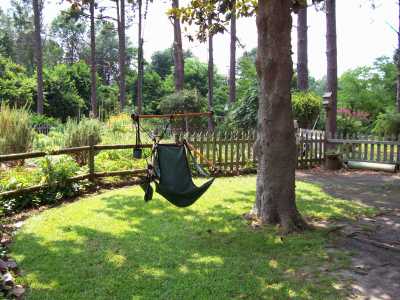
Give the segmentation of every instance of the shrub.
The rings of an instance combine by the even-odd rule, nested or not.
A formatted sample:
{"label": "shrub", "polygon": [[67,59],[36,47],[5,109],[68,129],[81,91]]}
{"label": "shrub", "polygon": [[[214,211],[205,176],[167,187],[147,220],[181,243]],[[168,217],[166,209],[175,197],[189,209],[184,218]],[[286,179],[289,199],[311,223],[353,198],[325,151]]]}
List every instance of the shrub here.
{"label": "shrub", "polygon": [[357,119],[350,117],[342,116],[338,116],[337,119],[337,130],[345,136],[347,136],[354,135],[363,131],[363,125],[361,121]]}
{"label": "shrub", "polygon": [[34,113],[32,114],[31,115],[31,121],[33,126],[41,126],[46,125],[52,127],[57,127],[61,124],[59,120],[51,117]]}
{"label": "shrub", "polygon": [[391,136],[396,135],[397,137],[400,133],[400,113],[399,113],[392,111],[387,111],[389,112],[379,114],[374,124],[373,131],[374,133],[379,135],[382,136]]}
{"label": "shrub", "polygon": [[[160,102],[159,107],[160,111],[164,114],[176,113],[191,112],[198,112],[206,110],[207,104],[205,98],[201,96],[197,90],[182,90],[182,91],[171,94],[164,97]],[[198,118],[193,118],[189,120],[189,127],[199,127],[204,124],[202,120]],[[181,129],[185,128],[185,120],[179,120],[181,123],[177,124]]]}
{"label": "shrub", "polygon": [[62,157],[46,158],[40,160],[38,169],[32,170],[20,167],[10,170],[0,178],[0,191],[16,190],[37,184],[44,184],[49,186],[35,193],[24,193],[20,195],[0,198],[0,214],[8,214],[15,213],[27,208],[36,207],[47,204],[53,204],[66,197],[71,197],[76,195],[80,190],[82,184],[69,182],[67,179],[77,174],[80,168],[75,161],[69,157],[61,156]]}
{"label": "shrub", "polygon": [[67,180],[75,175],[81,169],[75,161],[68,157],[54,157],[52,158],[46,158],[41,161],[40,165],[41,169],[42,177],[41,183],[49,185],[44,194],[51,197],[45,197],[45,199],[42,199],[41,204],[46,204],[58,201],[65,197],[70,197],[75,195],[79,190],[79,184],[73,183]]}
{"label": "shrub", "polygon": [[28,107],[33,104],[33,97],[35,90],[35,81],[33,77],[29,77],[24,67],[14,63],[9,58],[5,58],[0,55],[0,101],[4,101],[12,106],[19,107]]}
{"label": "shrub", "polygon": [[84,84],[88,79],[83,76],[79,77],[78,75],[74,76],[74,65],[67,65],[61,64],[52,69],[45,69],[43,74],[44,78],[44,85],[46,93],[45,105],[44,109],[47,116],[48,115],[65,121],[69,117],[80,115],[84,115],[88,110],[87,104],[85,101],[86,94],[82,95],[79,90],[79,86]]}
{"label": "shrub", "polygon": [[[64,142],[66,147],[75,147],[86,146],[90,144],[90,138],[93,138],[94,145],[101,142],[101,123],[97,120],[84,118],[79,122],[69,118],[65,126],[64,132],[65,138]],[[74,159],[79,165],[83,165],[87,163],[88,154],[84,152],[73,154]]]}
{"label": "shrub", "polygon": [[257,120],[258,102],[259,101],[258,94],[259,94],[258,89],[258,85],[254,84],[253,86],[248,89],[246,93],[244,93],[244,98],[240,99],[239,102],[233,110],[231,116],[232,121],[227,122],[232,123],[238,128],[247,129],[255,128],[257,124]]}
{"label": "shrub", "polygon": [[0,105],[0,154],[5,154],[27,152],[31,149],[34,136],[34,133],[30,119],[28,111],[24,109],[11,108],[4,103]]}
{"label": "shrub", "polygon": [[120,114],[111,116],[108,121],[107,123],[108,127],[114,135],[115,134],[123,134],[131,130],[132,130],[132,121],[130,116],[126,113],[122,113]]}
{"label": "shrub", "polygon": [[36,134],[33,143],[33,149],[39,151],[46,151],[53,150],[61,148],[64,144],[64,134],[61,127],[57,127],[56,129],[52,129],[47,135],[43,134]]}
{"label": "shrub", "polygon": [[294,92],[292,95],[292,103],[294,118],[298,121],[299,127],[304,128],[310,128],[316,120],[320,111],[321,102],[322,98],[313,92],[307,91],[309,92]]}

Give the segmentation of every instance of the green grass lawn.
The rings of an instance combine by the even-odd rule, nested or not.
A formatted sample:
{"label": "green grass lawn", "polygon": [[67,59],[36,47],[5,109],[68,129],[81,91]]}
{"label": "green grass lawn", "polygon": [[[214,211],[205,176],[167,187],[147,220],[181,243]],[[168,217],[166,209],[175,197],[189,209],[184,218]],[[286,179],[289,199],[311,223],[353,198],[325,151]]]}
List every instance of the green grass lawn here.
{"label": "green grass lawn", "polygon": [[[149,203],[144,203],[141,188],[135,187],[106,192],[100,195],[87,197],[75,202],[51,209],[29,219],[17,234],[12,249],[12,254],[18,261],[23,271],[20,281],[29,286],[27,299],[231,299],[337,299],[343,296],[338,279],[325,270],[336,270],[347,265],[349,259],[342,253],[328,253],[325,248],[329,237],[321,230],[280,238],[273,226],[254,231],[241,216],[251,208],[255,197],[255,176],[217,179],[211,189],[194,205],[186,209],[175,208],[158,196]],[[354,217],[359,214],[370,213],[371,209],[358,204],[334,198],[324,193],[319,186],[299,182],[297,186],[298,204],[303,214],[312,217],[325,219]]]}

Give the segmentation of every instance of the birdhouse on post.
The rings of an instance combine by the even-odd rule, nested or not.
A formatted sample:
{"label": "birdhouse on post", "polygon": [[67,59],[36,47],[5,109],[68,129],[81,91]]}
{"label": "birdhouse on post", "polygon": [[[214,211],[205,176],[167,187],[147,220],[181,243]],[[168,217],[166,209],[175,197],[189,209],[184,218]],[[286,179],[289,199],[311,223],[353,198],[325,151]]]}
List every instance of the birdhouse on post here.
{"label": "birdhouse on post", "polygon": [[323,101],[322,103],[325,110],[326,115],[325,126],[325,136],[327,137],[331,137],[332,129],[331,131],[330,121],[329,119],[330,113],[329,113],[332,107],[332,92],[326,92],[323,96]]}

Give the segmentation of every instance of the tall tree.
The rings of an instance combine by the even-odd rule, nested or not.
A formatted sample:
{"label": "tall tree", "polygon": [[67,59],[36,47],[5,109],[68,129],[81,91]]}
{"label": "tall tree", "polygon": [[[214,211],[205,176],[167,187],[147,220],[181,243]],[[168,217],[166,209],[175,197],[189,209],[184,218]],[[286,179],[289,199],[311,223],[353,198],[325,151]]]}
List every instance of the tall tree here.
{"label": "tall tree", "polygon": [[326,132],[331,135],[335,135],[336,131],[337,103],[337,90],[338,86],[337,63],[337,47],[336,24],[336,0],[325,0],[326,18],[326,36],[327,70],[327,92],[331,92],[331,100],[330,107],[327,114]]}
{"label": "tall tree", "polygon": [[126,79],[125,81],[126,75],[126,41],[125,34],[126,28],[125,21],[126,17],[125,8],[125,0],[116,0],[117,10],[117,26],[118,30],[119,48],[119,98],[121,110],[123,110],[126,104]]}
{"label": "tall tree", "polygon": [[[175,14],[173,17],[174,37],[173,50],[175,70],[175,90],[178,91],[182,90],[184,86],[184,63],[182,43],[181,29],[180,20]],[[179,9],[179,0],[172,0],[172,9]]]}
{"label": "tall tree", "polygon": [[[257,13],[258,47],[256,65],[260,86],[259,104],[257,126],[257,139],[255,147],[258,159],[256,197],[254,212],[263,223],[280,224],[286,232],[305,230],[308,226],[297,209],[295,199],[295,183],[296,149],[291,101],[291,83],[293,72],[293,64],[291,58],[291,28],[292,22],[291,11],[302,7],[305,1],[281,0],[259,0],[257,9],[252,5],[253,1],[244,1],[240,3],[240,11],[244,14]],[[204,10],[207,14],[207,3],[199,9],[199,1],[192,0],[192,5],[182,12],[189,21],[193,21],[193,15],[200,24],[200,28],[204,28]],[[226,13],[226,5],[220,5],[218,10]],[[217,13],[213,21],[221,20],[221,16]],[[225,1],[217,1],[221,4],[226,4]],[[194,9],[198,14],[192,13]]]}
{"label": "tall tree", "polygon": [[[90,23],[90,67],[91,78],[90,87],[90,97],[91,115],[96,118],[98,117],[97,100],[97,75],[96,52],[96,47],[95,16],[96,0],[67,0],[71,5],[71,15],[75,17],[75,21],[78,21],[80,17],[89,17]],[[83,10],[89,8],[89,15],[87,16]],[[80,28],[81,26],[77,27]]]}
{"label": "tall tree", "polygon": [[86,21],[83,17],[82,10],[82,6],[86,0],[83,0],[82,3],[75,2],[76,4],[69,9],[61,12],[51,23],[51,33],[54,38],[59,41],[62,46],[64,50],[65,55],[64,59],[67,64],[72,64],[78,61],[82,58],[82,54],[83,50],[86,46],[85,40],[86,26]]}
{"label": "tall tree", "polygon": [[34,36],[35,36],[34,42],[35,46],[35,57],[36,61],[37,81],[37,114],[43,114],[44,101],[43,84],[43,55],[42,50],[41,27],[41,19],[43,4],[42,0],[33,0],[34,24],[35,32]]}
{"label": "tall tree", "polygon": [[91,111],[93,115],[93,117],[97,118],[98,116],[97,104],[96,83],[97,72],[96,59],[96,48],[95,25],[95,0],[90,0],[89,7],[90,5],[90,45],[91,51],[90,50],[91,79]]}
{"label": "tall tree", "polygon": [[232,8],[230,20],[230,60],[229,83],[229,102],[231,103],[235,102],[236,98],[236,38],[237,40],[236,31],[236,0],[234,0],[232,6]]}
{"label": "tall tree", "polygon": [[144,75],[143,62],[143,48],[142,27],[142,0],[138,0],[138,9],[139,17],[138,15],[139,20],[138,33],[138,70],[137,91],[137,101],[136,103],[137,107],[137,111],[140,115],[142,113],[143,105],[143,79]]}
{"label": "tall tree", "polygon": [[[209,56],[208,61],[208,96],[207,94],[208,102],[208,110],[211,111],[213,110],[213,102],[214,80],[214,71],[213,50],[213,35],[212,30],[209,30],[208,43],[208,52]],[[213,118],[214,117],[210,116],[208,118],[208,128],[211,132],[214,129]],[[209,22],[209,28],[213,27],[212,26],[212,21],[210,17]]]}
{"label": "tall tree", "polygon": [[398,74],[397,75],[397,91],[396,98],[397,110],[400,114],[400,0],[398,1],[399,19],[398,28],[397,32],[398,38],[398,47],[396,51],[395,60],[397,67]]}
{"label": "tall tree", "polygon": [[297,86],[300,91],[308,90],[309,86],[308,77],[309,77],[308,68],[308,38],[307,33],[308,29],[307,18],[307,7],[298,10],[297,23]]}
{"label": "tall tree", "polygon": [[28,71],[31,75],[34,71],[35,67],[35,39],[33,19],[32,12],[32,0],[11,0],[12,27],[12,31],[11,35],[14,36],[14,51],[7,54],[17,63],[24,66]]}
{"label": "tall tree", "polygon": [[256,199],[256,211],[262,222],[275,224],[280,223],[286,231],[304,230],[307,226],[296,207],[295,198],[295,183],[296,149],[290,91],[292,74],[291,45],[291,27],[292,23],[291,14],[292,0],[259,0],[257,17],[258,39],[258,46],[256,66],[260,84],[260,96],[259,103],[256,146],[258,157]]}

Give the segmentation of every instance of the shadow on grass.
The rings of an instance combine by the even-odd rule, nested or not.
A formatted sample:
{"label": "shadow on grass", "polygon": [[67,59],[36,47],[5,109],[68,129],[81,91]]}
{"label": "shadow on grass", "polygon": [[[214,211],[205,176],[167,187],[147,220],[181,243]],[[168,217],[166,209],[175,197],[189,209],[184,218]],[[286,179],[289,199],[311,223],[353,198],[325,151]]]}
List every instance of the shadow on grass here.
{"label": "shadow on grass", "polygon": [[397,176],[383,175],[378,173],[376,174],[353,174],[349,175],[333,174],[319,176],[315,174],[308,174],[303,180],[320,186],[324,192],[334,197],[342,198],[351,201],[356,201],[361,203],[383,209],[395,209],[400,208],[400,202],[398,196],[400,192],[400,178]]}
{"label": "shadow on grass", "polygon": [[[77,209],[87,209],[84,216],[75,221],[74,212],[64,207],[18,234],[12,249],[26,275],[24,281],[31,287],[28,299],[178,299],[225,299],[229,298],[268,299],[322,299],[337,298],[339,293],[334,287],[337,280],[320,270],[323,264],[333,269],[338,263],[323,250],[326,242],[322,232],[310,232],[281,239],[272,228],[254,231],[248,227],[237,211],[247,211],[251,206],[255,191],[235,192],[235,196],[186,209],[176,209],[157,197],[150,203],[144,204],[142,198],[135,193],[120,190],[112,195],[106,194],[98,198],[101,203],[97,208],[97,201],[92,207],[90,198]],[[46,225],[55,227],[43,229]],[[329,209],[321,204],[323,210]],[[36,225],[39,232],[35,232]]]}

